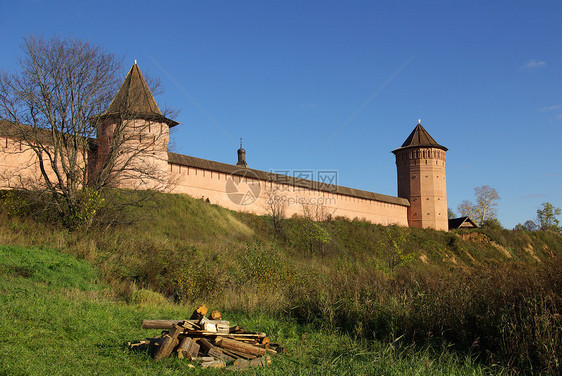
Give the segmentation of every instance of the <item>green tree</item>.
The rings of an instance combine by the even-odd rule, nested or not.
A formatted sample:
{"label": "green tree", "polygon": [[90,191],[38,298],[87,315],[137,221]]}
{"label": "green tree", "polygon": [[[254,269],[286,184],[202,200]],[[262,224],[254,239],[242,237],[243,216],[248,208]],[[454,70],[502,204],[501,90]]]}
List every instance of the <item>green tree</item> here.
{"label": "green tree", "polygon": [[561,232],[562,229],[559,224],[561,222],[555,217],[562,213],[561,209],[556,207],[552,204],[548,202],[544,202],[541,206],[537,211],[537,224],[541,230],[551,230]]}
{"label": "green tree", "polygon": [[475,187],[475,203],[465,200],[458,206],[458,210],[462,216],[469,216],[478,226],[482,226],[483,224],[492,220],[497,219],[497,208],[500,197],[495,188],[486,185],[479,187]]}
{"label": "green tree", "polygon": [[448,208],[448,219],[451,219],[456,218],[456,215],[454,211],[450,208]]}
{"label": "green tree", "polygon": [[514,230],[521,230],[532,231],[536,231],[538,228],[537,224],[533,221],[532,220],[528,220],[523,224],[520,223],[515,226]]}

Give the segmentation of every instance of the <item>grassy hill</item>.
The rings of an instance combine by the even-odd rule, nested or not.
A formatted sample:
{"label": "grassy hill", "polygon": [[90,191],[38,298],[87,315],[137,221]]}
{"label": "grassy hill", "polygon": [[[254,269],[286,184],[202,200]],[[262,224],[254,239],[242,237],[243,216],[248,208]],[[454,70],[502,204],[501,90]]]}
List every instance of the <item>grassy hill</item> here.
{"label": "grassy hill", "polygon": [[[87,262],[51,249],[34,247],[0,246],[0,303],[3,313],[0,317],[0,331],[3,339],[0,345],[0,375],[142,375],[219,374],[225,371],[194,369],[188,368],[186,360],[172,358],[156,363],[146,354],[127,351],[126,341],[134,341],[159,334],[157,330],[148,331],[140,329],[140,320],[148,318],[181,318],[186,316],[189,308],[184,305],[169,303],[162,295],[146,290],[137,290],[128,302],[118,299],[110,287],[100,282],[98,272]],[[391,344],[355,340],[346,334],[323,331],[287,318],[257,313],[228,312],[228,318],[249,328],[260,328],[288,347],[290,355],[274,359],[273,366],[259,370],[259,374],[272,375],[300,374],[305,375],[354,375],[358,374],[423,375],[487,374],[487,369],[474,363],[470,357],[461,358],[447,351],[437,354],[428,349],[420,350],[409,348],[399,350]]]}
{"label": "grassy hill", "polygon": [[[3,334],[23,335],[27,324],[40,333],[37,348],[21,350],[21,356],[7,355],[12,370],[20,369],[16,360],[23,357],[31,365],[56,354],[40,354],[36,351],[45,335],[67,351],[70,358],[96,344],[112,348],[104,359],[99,346],[87,363],[125,362],[131,373],[175,372],[185,366],[172,360],[164,365],[154,365],[148,360],[127,352],[122,342],[145,337],[138,329],[141,318],[180,318],[196,304],[204,303],[224,311],[227,316],[252,323],[288,344],[296,354],[266,372],[279,373],[284,371],[340,374],[343,364],[358,373],[409,374],[467,374],[496,371],[555,374],[560,371],[561,345],[562,235],[551,232],[534,232],[493,229],[451,232],[380,226],[338,218],[318,223],[302,217],[283,220],[281,229],[275,232],[271,218],[237,213],[186,196],[161,194],[150,204],[127,209],[125,217],[133,223],[94,226],[87,231],[70,231],[24,210],[0,212],[0,244],[11,245],[1,249],[6,254],[27,254],[27,258],[2,262],[2,304],[29,304],[28,312],[41,311],[37,304],[56,307],[56,323],[66,323],[38,331],[41,321],[26,315],[20,327],[2,323]],[[55,274],[36,274],[34,266],[61,257],[60,267],[44,267]],[[87,321],[90,329],[80,329],[80,316],[99,310],[103,312]],[[70,285],[52,281],[67,275]],[[25,296],[42,296],[36,304]]]}

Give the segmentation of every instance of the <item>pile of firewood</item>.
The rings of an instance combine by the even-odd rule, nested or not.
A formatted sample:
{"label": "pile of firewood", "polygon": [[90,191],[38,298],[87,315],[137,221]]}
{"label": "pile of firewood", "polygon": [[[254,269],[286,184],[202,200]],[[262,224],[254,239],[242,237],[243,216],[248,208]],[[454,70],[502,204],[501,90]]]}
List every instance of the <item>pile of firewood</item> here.
{"label": "pile of firewood", "polygon": [[271,356],[286,351],[277,344],[272,343],[265,333],[251,332],[242,327],[236,326],[230,326],[230,322],[222,319],[220,311],[212,311],[209,318],[207,318],[208,308],[204,305],[196,309],[189,320],[143,320],[142,329],[164,329],[161,336],[144,340],[137,343],[129,343],[129,349],[143,351],[148,350],[156,361],[175,355],[179,358],[200,363],[202,367],[211,367],[233,369],[243,369],[258,366],[267,366],[271,361]]}

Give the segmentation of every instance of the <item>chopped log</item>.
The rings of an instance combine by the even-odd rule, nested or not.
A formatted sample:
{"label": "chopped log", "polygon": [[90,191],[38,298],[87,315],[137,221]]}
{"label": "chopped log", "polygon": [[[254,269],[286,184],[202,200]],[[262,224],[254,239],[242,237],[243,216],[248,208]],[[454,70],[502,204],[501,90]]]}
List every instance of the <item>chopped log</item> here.
{"label": "chopped log", "polygon": [[215,311],[212,311],[210,316],[212,320],[220,320],[222,319],[222,315],[220,311],[216,310],[213,310]]}
{"label": "chopped log", "polygon": [[232,362],[236,360],[235,358],[223,353],[219,348],[214,347],[208,351],[208,355],[225,362],[228,363]]}
{"label": "chopped log", "polygon": [[226,366],[226,362],[222,360],[215,360],[213,361],[209,361],[201,363],[201,367],[204,368],[225,368]]}
{"label": "chopped log", "polygon": [[201,338],[197,340],[201,347],[201,349],[204,354],[209,354],[210,356],[209,351],[211,351],[213,349],[215,349],[215,346],[209,341],[205,338]]}
{"label": "chopped log", "polygon": [[203,305],[199,307],[195,310],[191,316],[190,320],[195,320],[199,321],[204,318],[208,311],[208,309],[203,303]]}
{"label": "chopped log", "polygon": [[232,333],[245,333],[246,331],[247,330],[243,327],[241,327],[237,325],[230,328],[229,327],[229,332]]}
{"label": "chopped log", "polygon": [[226,368],[230,370],[234,370],[247,369],[253,367],[263,367],[267,366],[271,363],[271,359],[268,357],[262,357],[251,360],[238,360],[232,365]]}
{"label": "chopped log", "polygon": [[237,341],[233,339],[221,337],[216,337],[216,344],[221,347],[224,348],[248,354],[260,356],[266,354],[267,352],[265,349],[241,342]]}
{"label": "chopped log", "polygon": [[269,337],[262,337],[260,343],[263,345],[267,346],[266,349],[269,346],[270,342],[271,342]]}
{"label": "chopped log", "polygon": [[214,332],[228,334],[229,332],[230,326],[230,322],[225,320],[210,320],[206,318],[202,318],[200,322],[199,323],[204,331],[210,332]]}
{"label": "chopped log", "polygon": [[163,335],[163,339],[162,343],[158,347],[154,355],[154,360],[157,361],[169,357],[173,349],[177,344],[178,340],[177,339],[179,335],[184,329],[179,326],[174,324],[170,333]]}
{"label": "chopped log", "polygon": [[251,355],[246,354],[242,354],[245,356],[239,355],[243,353],[238,353],[238,354],[232,351],[226,349],[220,348],[220,352],[221,351],[225,354],[235,359],[248,359],[247,357]]}
{"label": "chopped log", "polygon": [[177,349],[179,359],[180,358],[191,359],[197,357],[199,352],[200,346],[196,341],[189,337],[184,337],[181,341]]}
{"label": "chopped log", "polygon": [[150,341],[148,340],[142,340],[142,341],[135,343],[128,342],[128,346],[130,350],[137,351],[145,351],[150,345]]}
{"label": "chopped log", "polygon": [[208,362],[216,360],[212,357],[208,356],[201,356],[203,357],[199,357],[192,359],[195,361],[204,362]]}

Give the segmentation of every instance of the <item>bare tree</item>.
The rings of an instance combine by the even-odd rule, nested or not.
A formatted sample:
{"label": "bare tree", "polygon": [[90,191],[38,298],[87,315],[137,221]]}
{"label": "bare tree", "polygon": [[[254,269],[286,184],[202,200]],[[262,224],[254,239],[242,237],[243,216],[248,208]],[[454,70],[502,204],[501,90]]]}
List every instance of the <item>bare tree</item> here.
{"label": "bare tree", "polygon": [[282,221],[285,217],[287,206],[287,198],[282,192],[280,188],[276,186],[274,182],[269,182],[270,186],[265,191],[267,201],[266,202],[266,209],[269,215],[271,215],[273,222],[274,230],[276,234],[279,234],[281,230]]}
{"label": "bare tree", "polygon": [[476,187],[474,188],[476,201],[475,203],[465,200],[461,202],[457,209],[460,212],[461,216],[468,216],[478,224],[478,226],[482,226],[486,222],[492,220],[497,219],[497,207],[500,197],[495,188],[485,185],[487,186]]}
{"label": "bare tree", "polygon": [[[20,70],[16,74],[0,73],[0,119],[7,138],[13,141],[11,145],[6,145],[6,152],[16,153],[19,161],[26,161],[24,168],[5,172],[2,184],[6,187],[48,192],[57,211],[67,224],[72,226],[78,221],[91,223],[91,218],[102,201],[101,194],[104,189],[121,185],[128,179],[144,182],[150,179],[166,181],[158,175],[161,166],[142,159],[156,147],[168,141],[168,127],[156,127],[164,118],[155,104],[157,114],[133,113],[138,109],[115,106],[114,111],[107,112],[121,82],[121,63],[115,56],[87,42],[73,39],[63,40],[56,38],[48,40],[32,36],[24,39],[23,57],[20,61]],[[99,146],[96,138],[100,130],[112,132],[103,135],[105,143]],[[168,158],[162,154],[154,156],[151,161]],[[144,94],[131,92],[131,96]],[[150,188],[159,189],[154,183]],[[99,152],[98,148],[104,148],[103,153]]]}

